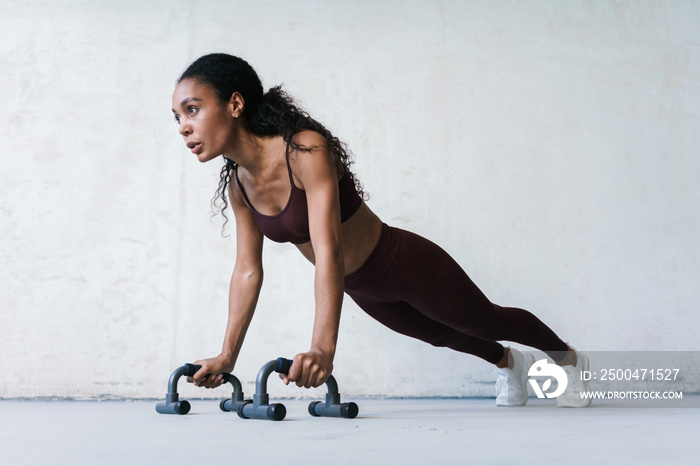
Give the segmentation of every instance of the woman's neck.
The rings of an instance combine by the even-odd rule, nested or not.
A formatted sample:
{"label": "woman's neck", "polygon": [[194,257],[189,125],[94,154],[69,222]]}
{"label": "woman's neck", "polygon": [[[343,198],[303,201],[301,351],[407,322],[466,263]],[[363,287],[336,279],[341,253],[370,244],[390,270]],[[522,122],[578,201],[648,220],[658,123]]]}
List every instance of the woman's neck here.
{"label": "woman's neck", "polygon": [[233,139],[233,143],[230,148],[224,154],[225,157],[231,159],[253,176],[257,176],[268,171],[269,168],[274,165],[280,153],[283,153],[285,146],[283,138],[279,136],[265,137],[259,137],[248,131],[241,130]]}

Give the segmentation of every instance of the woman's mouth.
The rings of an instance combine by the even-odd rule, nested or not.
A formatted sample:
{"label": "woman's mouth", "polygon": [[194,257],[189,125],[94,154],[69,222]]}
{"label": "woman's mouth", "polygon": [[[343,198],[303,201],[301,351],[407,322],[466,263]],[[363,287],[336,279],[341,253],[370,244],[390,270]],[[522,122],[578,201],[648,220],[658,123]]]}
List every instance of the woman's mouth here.
{"label": "woman's mouth", "polygon": [[197,154],[201,149],[201,143],[195,143],[193,144],[188,144],[188,148],[190,148],[192,153],[195,154]]}

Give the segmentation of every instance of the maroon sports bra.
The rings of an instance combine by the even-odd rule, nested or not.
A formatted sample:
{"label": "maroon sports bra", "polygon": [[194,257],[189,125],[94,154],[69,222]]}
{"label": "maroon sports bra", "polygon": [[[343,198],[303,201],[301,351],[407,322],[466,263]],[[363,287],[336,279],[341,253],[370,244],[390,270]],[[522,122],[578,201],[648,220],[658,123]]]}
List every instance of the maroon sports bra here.
{"label": "maroon sports bra", "polygon": [[[264,235],[273,241],[281,243],[288,242],[299,244],[308,242],[310,238],[307,200],[305,191],[296,187],[293,178],[289,162],[289,153],[287,152],[286,159],[291,187],[291,192],[287,205],[279,214],[270,216],[259,213],[252,205],[238,176],[237,164],[235,168],[236,181],[246,201],[250,207],[258,226]],[[362,200],[357,191],[354,183],[349,176],[344,175],[339,182],[339,192],[341,224],[350,218],[361,206]]]}

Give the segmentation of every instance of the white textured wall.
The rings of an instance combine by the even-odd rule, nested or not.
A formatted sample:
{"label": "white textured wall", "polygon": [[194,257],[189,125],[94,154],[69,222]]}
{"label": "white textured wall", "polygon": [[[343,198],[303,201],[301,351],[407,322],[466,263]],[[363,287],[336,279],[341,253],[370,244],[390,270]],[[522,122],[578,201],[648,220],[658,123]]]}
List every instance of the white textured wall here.
{"label": "white textured wall", "polygon": [[[209,220],[208,202],[217,182],[219,162],[201,166],[185,148],[171,118],[170,99],[176,77],[196,57],[216,50],[237,54],[251,61],[267,87],[281,83],[314,115],[350,144],[357,157],[355,168],[371,196],[370,206],[387,222],[426,235],[450,251],[494,302],[529,308],[572,344],[586,350],[698,350],[700,260],[700,3],[679,1],[257,1],[1,1],[0,6],[0,88],[2,92],[0,182],[0,397],[66,396],[161,397],[170,371],[184,362],[219,353],[226,317],[227,287],[235,256],[234,240],[220,238],[220,219]],[[398,336],[368,318],[346,299],[335,371],[343,394],[449,396],[491,394],[492,367],[482,361]],[[266,283],[236,372],[249,395],[257,369],[268,359],[308,350],[313,314],[312,269],[292,246],[265,242]],[[271,383],[272,392],[296,397],[301,391]]]}

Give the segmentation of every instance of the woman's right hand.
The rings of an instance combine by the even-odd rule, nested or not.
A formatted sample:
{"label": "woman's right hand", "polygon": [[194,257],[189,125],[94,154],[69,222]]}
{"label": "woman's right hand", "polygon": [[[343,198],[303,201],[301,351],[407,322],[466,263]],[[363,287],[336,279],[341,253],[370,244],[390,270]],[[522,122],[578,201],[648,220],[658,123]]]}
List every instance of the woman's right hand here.
{"label": "woman's right hand", "polygon": [[216,388],[225,383],[223,376],[224,373],[232,373],[234,364],[225,355],[220,355],[216,357],[200,360],[194,362],[195,365],[202,365],[201,369],[195,373],[193,377],[187,377],[187,382],[194,383],[195,386],[204,387],[208,389]]}

